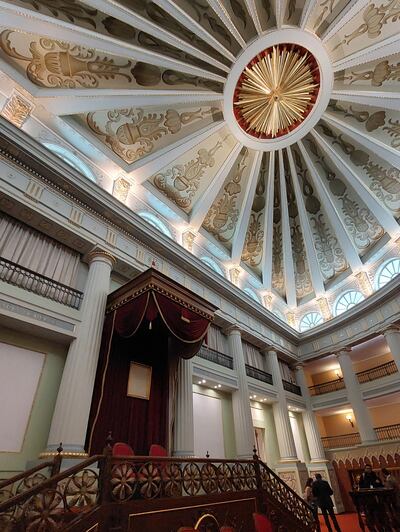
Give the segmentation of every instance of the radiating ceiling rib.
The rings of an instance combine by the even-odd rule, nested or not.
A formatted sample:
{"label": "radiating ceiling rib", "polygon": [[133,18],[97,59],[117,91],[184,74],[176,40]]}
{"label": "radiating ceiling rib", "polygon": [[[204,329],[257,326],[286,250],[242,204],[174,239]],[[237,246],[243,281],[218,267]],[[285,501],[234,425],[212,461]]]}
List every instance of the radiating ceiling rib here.
{"label": "radiating ceiling rib", "polygon": [[154,160],[146,163],[146,160],[142,161],[143,164],[132,173],[132,175],[137,183],[142,183],[154,174],[158,172],[163,168],[185,154],[186,152],[202,142],[221,129],[225,126],[224,120],[219,122],[208,125],[201,130],[188,135],[183,143],[177,147],[170,150]]}
{"label": "radiating ceiling rib", "polygon": [[275,164],[275,152],[270,152],[269,157],[268,179],[267,184],[265,213],[264,218],[264,235],[263,244],[262,267],[262,277],[264,289],[270,292],[272,289],[272,276],[273,254],[273,220],[274,198],[274,186]]}
{"label": "radiating ceiling rib", "polygon": [[377,91],[346,89],[334,89],[331,94],[332,98],[342,101],[354,103],[376,107],[380,107],[384,109],[389,109],[398,111],[400,107],[400,92]]}
{"label": "radiating ceiling rib", "polygon": [[255,154],[248,180],[242,209],[241,210],[237,224],[232,247],[232,254],[231,256],[232,260],[235,264],[239,264],[242,254],[248,226],[251,210],[259,175],[262,160],[263,152],[259,151]]}
{"label": "radiating ceiling rib", "polygon": [[261,23],[258,13],[255,0],[245,0],[245,3],[248,11],[253,21],[253,22],[258,34],[260,35],[263,33],[263,29]]}
{"label": "radiating ceiling rib", "polygon": [[398,35],[394,35],[387,38],[382,41],[378,42],[351,54],[333,63],[332,67],[334,72],[340,71],[347,68],[351,68],[368,62],[387,57],[393,54],[396,54],[400,52],[400,41]]}
{"label": "radiating ceiling rib", "polygon": [[165,68],[168,68],[189,74],[224,83],[226,78],[219,75],[170,57],[152,51],[146,50],[130,43],[126,43],[116,38],[100,34],[82,27],[60,20],[55,25],[52,18],[39,13],[16,6],[0,4],[0,19],[7,20],[7,27],[48,37],[52,39],[78,43],[82,46],[99,50],[103,53],[148,63]]}
{"label": "radiating ceiling rib", "polygon": [[285,14],[287,7],[288,0],[275,0],[274,3],[275,12],[276,24],[279,29],[282,26]]}
{"label": "radiating ceiling rib", "polygon": [[346,181],[355,191],[379,221],[392,238],[398,234],[399,230],[399,226],[390,212],[385,206],[350,167],[337,153],[327,141],[318,133],[314,129],[311,132],[321,149],[326,152],[339,170]]}
{"label": "radiating ceiling rib", "polygon": [[284,272],[286,292],[286,297],[287,303],[290,308],[295,308],[297,303],[296,294],[294,268],[289,217],[287,196],[284,164],[282,150],[279,150],[279,175],[280,189],[281,205],[282,227],[283,254]]}
{"label": "radiating ceiling rib", "polygon": [[243,147],[243,144],[237,143],[221,166],[205,191],[195,205],[193,209],[189,224],[193,230],[197,232],[202,225],[203,221],[229,173],[235,163],[240,152]]}
{"label": "radiating ceiling rib", "polygon": [[302,11],[300,22],[299,24],[300,28],[304,29],[306,26],[309,18],[315,7],[318,2],[318,0],[306,0],[304,7]]}
{"label": "radiating ceiling rib", "polygon": [[318,173],[301,139],[298,143],[299,148],[308,170],[312,184],[316,190],[326,212],[328,218],[334,230],[339,243],[353,272],[362,269],[362,262],[359,256],[356,248],[346,229],[345,225],[336,208],[327,188],[324,183],[320,178]]}
{"label": "radiating ceiling rib", "polygon": [[304,199],[300,187],[297,173],[291,149],[288,146],[287,151],[292,182],[299,214],[305,249],[310,272],[311,279],[313,284],[314,291],[317,297],[325,294],[324,280],[321,272],[314,245],[314,239],[304,202]]}
{"label": "radiating ceiling rib", "polygon": [[131,25],[137,29],[164,41],[169,44],[190,54],[197,58],[202,60],[224,71],[229,72],[230,68],[216,59],[210,56],[201,50],[191,45],[191,44],[159,26],[150,20],[133,11],[116,1],[102,0],[81,0],[85,4],[124,22]]}
{"label": "radiating ceiling rib", "polygon": [[325,112],[323,116],[323,120],[332,125],[367,149],[371,151],[394,166],[400,169],[400,151],[371,136],[363,133],[349,124],[345,123],[330,113]]}
{"label": "radiating ceiling rib", "polygon": [[178,21],[219,52],[233,62],[235,61],[235,55],[221,44],[216,38],[205,30],[200,24],[195,21],[173,0],[153,0],[154,3],[166,11]]}
{"label": "radiating ceiling rib", "polygon": [[240,33],[231,19],[223,3],[219,0],[207,0],[209,4],[218,16],[228,30],[233,36],[242,48],[246,47],[246,42]]}
{"label": "radiating ceiling rib", "polygon": [[351,0],[345,9],[342,10],[340,14],[327,29],[321,36],[321,40],[325,43],[331,38],[360,11],[369,4],[370,0]]}
{"label": "radiating ceiling rib", "polygon": [[186,104],[197,104],[206,102],[215,102],[223,98],[221,94],[213,92],[202,91],[162,90],[129,90],[123,89],[119,90],[97,89],[39,89],[35,101],[37,105],[43,105],[47,111],[58,116],[86,113],[99,110],[128,108],[134,105],[138,107]]}

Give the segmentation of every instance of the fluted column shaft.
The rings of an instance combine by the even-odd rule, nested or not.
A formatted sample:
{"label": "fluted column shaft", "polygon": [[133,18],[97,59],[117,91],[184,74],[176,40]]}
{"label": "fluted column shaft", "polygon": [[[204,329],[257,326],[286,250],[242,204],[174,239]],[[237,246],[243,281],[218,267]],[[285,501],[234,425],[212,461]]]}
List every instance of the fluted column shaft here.
{"label": "fluted column shaft", "polygon": [[178,377],[176,394],[174,427],[173,442],[173,456],[194,456],[194,433],[193,410],[193,387],[192,383],[193,365],[192,359],[187,360],[180,359],[178,367]]}
{"label": "fluted column shaft", "polygon": [[336,353],[341,369],[347,392],[347,396],[353,410],[359,431],[362,443],[366,443],[376,441],[377,439],[368,409],[362,397],[362,394],[359,382],[353,368],[353,364],[349,355],[349,348]]}
{"label": "fluted column shaft", "polygon": [[312,408],[311,398],[307,384],[303,366],[299,364],[296,368],[296,374],[297,384],[301,387],[302,396],[306,404],[306,410],[302,412],[303,422],[307,440],[311,462],[319,462],[326,461],[325,453],[319,431],[315,415]]}
{"label": "fluted column shaft", "polygon": [[294,439],[290,422],[285,392],[283,386],[278,357],[277,352],[272,350],[267,351],[269,370],[272,376],[274,386],[277,389],[278,401],[273,404],[273,412],[281,461],[283,462],[290,461],[297,461],[298,459]]}
{"label": "fluted column shaft", "polygon": [[394,325],[389,327],[384,331],[384,335],[394,360],[394,361],[400,373],[400,330],[399,326]]}
{"label": "fluted column shaft", "polygon": [[89,269],[81,309],[81,322],[77,329],[77,336],[70,346],[64,369],[52,421],[48,442],[49,450],[54,449],[61,441],[65,452],[83,452],[91,403],[105,313],[106,301],[109,289],[111,271],[115,260],[110,254],[100,250],[94,250],[89,256]]}
{"label": "fluted column shaft", "polygon": [[232,402],[234,421],[236,447],[236,451],[238,459],[247,459],[252,457],[254,444],[254,431],[252,419],[247,378],[240,330],[236,327],[232,327],[227,330],[228,336],[229,350],[233,359],[238,381],[238,389],[232,395]]}

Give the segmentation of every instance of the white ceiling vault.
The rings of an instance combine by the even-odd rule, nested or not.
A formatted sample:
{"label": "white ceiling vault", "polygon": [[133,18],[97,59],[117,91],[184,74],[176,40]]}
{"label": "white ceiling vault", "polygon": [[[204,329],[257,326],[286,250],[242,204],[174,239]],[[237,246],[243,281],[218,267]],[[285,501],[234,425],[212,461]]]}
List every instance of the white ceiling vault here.
{"label": "white ceiling vault", "polygon": [[[304,314],[315,311],[328,321],[335,313],[335,301],[342,291],[353,290],[367,296],[377,287],[374,277],[382,263],[399,255],[400,181],[400,0],[244,0],[4,0],[0,2],[0,90],[2,115],[74,165],[89,177],[147,219],[160,220],[159,226],[204,260],[204,268],[213,265],[262,303],[297,328]],[[251,109],[254,85],[257,93],[259,107]]]}

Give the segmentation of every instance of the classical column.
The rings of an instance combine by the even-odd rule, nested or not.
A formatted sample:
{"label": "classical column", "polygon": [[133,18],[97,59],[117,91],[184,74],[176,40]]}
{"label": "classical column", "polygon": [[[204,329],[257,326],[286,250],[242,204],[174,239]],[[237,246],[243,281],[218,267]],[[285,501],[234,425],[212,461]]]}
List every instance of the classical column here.
{"label": "classical column", "polygon": [[272,376],[273,384],[277,390],[278,401],[273,403],[273,412],[278,441],[281,462],[293,462],[298,461],[296,449],[290,422],[285,392],[283,386],[278,357],[277,352],[273,350],[269,350],[265,352],[267,353],[269,370]]}
{"label": "classical column", "polygon": [[306,410],[302,412],[303,421],[309,450],[311,463],[316,463],[327,462],[315,415],[312,409],[311,399],[304,372],[304,368],[302,364],[296,365],[296,374],[297,384],[301,387],[302,396],[306,405]]}
{"label": "classical column", "polygon": [[233,359],[238,381],[238,390],[234,391],[232,395],[232,401],[236,447],[237,459],[248,459],[252,457],[254,444],[254,431],[251,412],[248,385],[241,337],[240,328],[233,326],[226,331],[228,335],[229,350]]}
{"label": "classical column", "polygon": [[388,327],[383,333],[394,360],[394,361],[400,373],[400,326],[392,324]]}
{"label": "classical column", "polygon": [[346,388],[347,396],[353,410],[359,431],[362,443],[369,443],[377,440],[368,409],[362,397],[362,394],[359,382],[353,368],[353,364],[349,355],[352,349],[345,348],[336,353],[341,369]]}
{"label": "classical column", "polygon": [[65,454],[78,455],[84,452],[84,446],[96,372],[107,298],[110,281],[110,276],[115,260],[111,254],[96,248],[88,255],[89,269],[80,312],[81,321],[77,329],[76,339],[70,345],[62,377],[52,421],[48,442],[48,450],[52,452],[62,441]]}
{"label": "classical column", "polygon": [[187,457],[194,456],[194,436],[193,413],[193,386],[192,382],[193,364],[192,359],[186,360],[181,358],[178,367],[178,377],[175,404],[175,414],[173,440],[173,456]]}

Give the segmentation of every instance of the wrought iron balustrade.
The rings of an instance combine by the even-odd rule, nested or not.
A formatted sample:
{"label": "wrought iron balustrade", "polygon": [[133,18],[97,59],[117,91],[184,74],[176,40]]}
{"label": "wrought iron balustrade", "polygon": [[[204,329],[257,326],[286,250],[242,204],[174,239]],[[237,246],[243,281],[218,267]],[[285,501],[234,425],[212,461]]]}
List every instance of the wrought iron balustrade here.
{"label": "wrought iron balustrade", "polygon": [[327,393],[337,391],[345,388],[344,380],[342,378],[330,381],[309,387],[311,397],[312,396],[321,395]]}
{"label": "wrought iron balustrade", "polygon": [[230,356],[219,352],[206,346],[202,346],[197,354],[199,357],[230,369],[233,369],[233,358]]}
{"label": "wrought iron balustrade", "polygon": [[375,380],[398,372],[396,364],[393,360],[385,363],[363,371],[356,373],[359,383],[363,383]]}
{"label": "wrought iron balustrade", "polygon": [[3,258],[0,258],[0,280],[7,283],[18,287],[44,297],[75,309],[79,309],[83,297],[83,293],[79,291],[51,279]]}
{"label": "wrought iron balustrade", "polygon": [[321,438],[323,445],[324,449],[331,449],[338,448],[351,447],[360,444],[361,442],[360,434],[357,432],[349,434],[335,436],[323,437]]}
{"label": "wrought iron balustrade", "polygon": [[246,369],[246,374],[247,376],[266,383],[272,385],[273,383],[272,375],[257,368],[247,364],[245,365]]}
{"label": "wrought iron balustrade", "polygon": [[283,386],[285,390],[300,396],[302,395],[300,387],[294,383],[282,379],[283,385]]}
{"label": "wrought iron balustrade", "polygon": [[393,425],[389,425],[375,428],[375,432],[377,436],[378,440],[385,440],[400,439],[400,424],[391,424]]}

